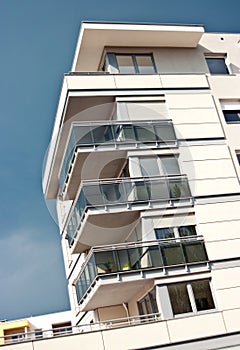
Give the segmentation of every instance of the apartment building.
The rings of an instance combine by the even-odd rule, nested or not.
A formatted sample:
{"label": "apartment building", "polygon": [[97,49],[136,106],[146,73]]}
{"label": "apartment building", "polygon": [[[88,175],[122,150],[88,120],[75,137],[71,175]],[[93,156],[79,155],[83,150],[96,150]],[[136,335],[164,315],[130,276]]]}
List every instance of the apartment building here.
{"label": "apartment building", "polygon": [[240,185],[240,34],[205,33],[203,26],[154,24],[82,22],[71,72],[64,75],[54,127],[43,178],[43,188],[46,199],[55,199],[56,203],[72,312],[72,322],[74,326],[90,325],[92,329],[77,335],[79,344],[85,349],[191,349],[235,349],[240,343],[239,325],[240,309],[240,233]]}

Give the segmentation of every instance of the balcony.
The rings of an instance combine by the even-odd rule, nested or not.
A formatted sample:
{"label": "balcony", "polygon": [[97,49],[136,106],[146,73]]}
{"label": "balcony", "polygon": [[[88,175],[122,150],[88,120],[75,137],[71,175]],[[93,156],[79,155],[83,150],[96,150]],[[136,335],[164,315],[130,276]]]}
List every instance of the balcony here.
{"label": "balcony", "polygon": [[[182,200],[189,200],[191,196],[187,178],[181,175],[179,176],[169,176],[130,178],[121,178],[104,180],[88,181],[83,181],[79,194],[70,212],[66,227],[68,241],[70,247],[73,247],[73,253],[79,253],[91,246],[119,242],[124,239],[123,234],[124,226],[129,230],[125,234],[129,234],[131,228],[131,224],[136,219],[136,211],[145,210],[151,208],[160,208],[162,203],[166,207],[173,204],[175,202],[179,204]],[[107,229],[106,223],[111,221],[110,214],[114,215],[112,220],[115,220],[116,228],[120,229],[120,234],[116,229],[116,235],[114,238],[114,222],[109,224]],[[86,226],[88,220],[92,226],[96,226],[95,230],[90,227],[83,233],[81,229]],[[89,221],[89,216],[93,217]],[[101,214],[104,214],[104,219]],[[103,232],[100,231],[103,227]],[[95,216],[95,222],[93,216]],[[106,216],[107,212],[108,218]]]}
{"label": "balcony", "polygon": [[[119,122],[98,122],[84,123],[73,125],[66,150],[59,178],[60,191],[63,192],[68,185],[68,188],[70,197],[74,196],[69,188],[74,181],[75,176],[75,172],[77,172],[77,177],[79,180],[84,164],[83,158],[86,159],[86,154],[95,151],[121,152],[120,157],[125,157],[126,150],[135,149],[137,148],[144,149],[156,147],[161,148],[176,146],[177,142],[176,135],[171,120],[160,120],[162,121],[138,122],[123,121]],[[99,163],[97,154],[96,163]],[[71,187],[76,188],[75,184]],[[85,157],[81,154],[84,153]]]}
{"label": "balcony", "polygon": [[[175,267],[182,268],[186,274],[186,269],[192,265],[200,264],[208,261],[204,243],[202,236],[189,236],[174,239],[160,240],[144,242],[120,244],[110,246],[98,247],[92,248],[83,266],[79,276],[76,282],[77,301],[80,306],[84,302],[84,310],[94,307],[95,303],[99,307],[103,306],[107,302],[103,297],[105,288],[107,288],[109,297],[112,301],[106,300],[112,305],[127,302],[139,289],[144,287],[153,277],[153,272],[157,273],[160,278],[163,269]],[[94,288],[98,280],[100,280],[98,292]],[[115,293],[108,292],[114,289]]]}

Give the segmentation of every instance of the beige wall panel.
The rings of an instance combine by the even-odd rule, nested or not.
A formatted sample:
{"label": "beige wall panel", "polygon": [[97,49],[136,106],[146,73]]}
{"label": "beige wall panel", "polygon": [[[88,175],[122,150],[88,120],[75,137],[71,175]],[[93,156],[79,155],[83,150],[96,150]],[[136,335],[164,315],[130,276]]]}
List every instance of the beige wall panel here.
{"label": "beige wall panel", "polygon": [[239,239],[229,240],[210,242],[205,242],[206,247],[209,259],[211,260],[224,259],[229,259],[239,257],[240,247],[240,237]]}
{"label": "beige wall panel", "polygon": [[198,223],[222,221],[239,220],[240,205],[240,201],[231,201],[233,202],[216,203],[210,204],[196,205],[195,208]]}
{"label": "beige wall panel", "polygon": [[218,334],[225,333],[224,323],[223,322],[222,317],[220,313],[211,313],[207,314],[204,314],[196,316],[176,319],[167,321],[171,341],[173,342],[186,340],[187,339],[202,337],[211,336]]}
{"label": "beige wall panel", "polygon": [[169,119],[168,112],[166,106],[164,102],[148,102],[144,101],[142,102],[136,102],[126,103],[126,108],[128,113],[129,119],[134,120],[145,120],[143,121],[150,120]]}
{"label": "beige wall panel", "polygon": [[217,295],[218,299],[219,307],[224,310],[229,309],[240,308],[240,297],[239,299],[240,291],[240,287],[237,287],[233,288],[219,290],[217,291]]}
{"label": "beige wall panel", "polygon": [[190,123],[191,124],[212,123],[218,123],[219,121],[219,117],[215,109],[211,108],[201,108],[197,109],[191,108],[189,109],[171,109],[170,112],[169,118],[173,120],[174,124],[186,124]]}
{"label": "beige wall panel", "polygon": [[226,221],[216,222],[210,223],[198,224],[199,232],[201,234],[204,236],[205,241],[211,242],[212,241],[218,241],[223,240],[234,239],[239,238],[240,234],[240,218],[239,220],[231,221],[232,222]]}
{"label": "beige wall panel", "polygon": [[215,289],[219,289],[235,287],[240,287],[240,267],[234,267],[230,268],[226,268],[217,270],[213,270],[212,273],[214,283],[214,287]]}
{"label": "beige wall panel", "polygon": [[182,165],[182,169],[184,174],[187,174],[189,180],[193,179],[197,180],[198,179],[221,178],[228,177],[235,177],[236,175],[235,169],[234,169],[232,160],[230,159],[217,159],[213,160],[209,160],[189,162],[183,162]]}
{"label": "beige wall panel", "polygon": [[215,123],[209,124],[211,123],[207,124],[197,124],[199,125],[193,124],[176,124],[174,125],[177,138],[182,140],[189,139],[207,138],[220,137],[224,137],[223,131],[220,125],[220,124]]}
{"label": "beige wall panel", "polygon": [[190,161],[207,160],[207,159],[211,160],[220,159],[226,159],[230,158],[229,148],[225,145],[210,144],[208,145],[204,145],[192,146],[186,147],[188,146],[180,146],[180,157],[179,157],[183,162]]}
{"label": "beige wall panel", "polygon": [[103,89],[105,88],[110,89],[114,89],[116,88],[115,84],[114,77],[110,75],[98,76],[91,76],[85,75],[87,76],[77,76],[67,77],[68,89],[78,89],[76,90],[83,89],[98,89],[96,88]]}
{"label": "beige wall panel", "polygon": [[105,349],[103,345],[101,334],[101,332],[90,332],[92,333],[88,333],[70,336],[54,338],[43,340],[38,341],[34,342],[34,350],[67,350],[65,349],[74,350],[80,350],[78,349],[91,350],[96,349],[96,344],[97,346],[97,350],[103,350]]}
{"label": "beige wall panel", "polygon": [[240,74],[236,75],[209,75],[208,79],[211,86],[211,88],[213,92],[217,99],[218,98],[231,99],[231,98],[235,99],[239,99]]}
{"label": "beige wall panel", "polygon": [[200,53],[198,49],[178,48],[160,48],[154,50],[154,56],[156,65],[159,72],[164,73],[194,73],[205,72],[206,68],[204,62],[199,54]]}
{"label": "beige wall panel", "polygon": [[209,87],[208,82],[205,76],[206,75],[176,75],[172,74],[170,75],[160,75],[161,80],[163,89],[164,88],[188,88],[186,87],[193,88],[207,88]]}
{"label": "beige wall panel", "polygon": [[240,322],[239,324],[240,316],[240,309],[233,309],[235,310],[231,310],[223,311],[224,323],[225,321],[226,328],[228,332],[232,332],[239,331],[240,329]]}
{"label": "beige wall panel", "polygon": [[239,184],[236,178],[225,178],[223,179],[218,179],[196,180],[189,180],[190,189],[193,196],[207,196],[219,194],[218,195],[226,194],[239,193]]}
{"label": "beige wall panel", "polygon": [[161,88],[162,86],[159,75],[116,75],[114,76],[116,87],[119,88],[128,88],[126,89],[133,88],[140,88],[138,87],[145,88]]}
{"label": "beige wall panel", "polygon": [[103,339],[105,346],[105,350],[120,350],[133,349],[152,346],[169,342],[168,334],[165,321],[146,325],[142,325],[131,327],[112,330],[103,332]]}
{"label": "beige wall panel", "polygon": [[188,109],[195,108],[211,108],[209,107],[215,108],[215,107],[212,96],[208,93],[204,94],[203,93],[199,94],[195,93],[197,94],[167,94],[167,103],[169,108],[172,109],[177,109],[184,108]]}
{"label": "beige wall panel", "polygon": [[230,144],[234,151],[236,150],[240,150],[240,136],[239,138],[240,132],[240,123],[228,124],[224,122],[224,124],[223,124],[227,135],[228,141],[229,145]]}

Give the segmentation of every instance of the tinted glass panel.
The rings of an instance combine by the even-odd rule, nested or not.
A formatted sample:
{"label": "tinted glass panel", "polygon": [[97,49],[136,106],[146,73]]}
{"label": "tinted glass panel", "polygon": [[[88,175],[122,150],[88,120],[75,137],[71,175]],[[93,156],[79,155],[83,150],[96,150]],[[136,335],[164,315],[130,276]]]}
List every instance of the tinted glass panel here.
{"label": "tinted glass panel", "polygon": [[195,299],[196,306],[198,311],[210,309],[214,309],[215,307],[211,292],[210,286],[208,280],[204,280],[200,281],[196,281],[191,283]]}
{"label": "tinted glass panel", "polygon": [[179,314],[190,312],[192,312],[192,309],[190,303],[189,297],[187,292],[187,288],[186,284],[182,283],[183,284],[170,285],[168,286],[168,290],[171,303],[173,312],[174,315]]}
{"label": "tinted glass panel", "polygon": [[238,152],[236,155],[238,160],[239,166],[240,164],[240,153],[238,154]]}
{"label": "tinted glass panel", "polygon": [[169,175],[176,175],[180,174],[180,171],[177,158],[175,157],[160,157],[163,171],[164,174]]}
{"label": "tinted glass panel", "polygon": [[209,70],[211,74],[229,74],[227,67],[225,63],[225,59],[223,58],[206,58],[206,61],[208,65]]}
{"label": "tinted glass panel", "polygon": [[142,175],[145,176],[159,176],[160,174],[160,172],[157,159],[159,158],[155,157],[142,157],[144,158],[139,158],[141,169]]}
{"label": "tinted glass panel", "polygon": [[223,110],[223,112],[226,122],[240,122],[240,111],[238,110],[232,110],[226,111],[228,110]]}
{"label": "tinted glass panel", "polygon": [[195,243],[184,243],[183,248],[184,246],[184,251],[186,259],[186,261],[190,263],[193,262],[207,261],[207,257],[203,244],[201,243],[197,243],[197,242]]}
{"label": "tinted glass panel", "polygon": [[129,56],[125,55],[117,55],[116,57],[120,73],[130,74],[134,74],[135,73],[135,69],[133,63],[132,57],[130,54]]}
{"label": "tinted glass panel", "polygon": [[170,245],[162,246],[161,248],[163,256],[164,261],[164,265],[168,266],[171,265],[175,265],[182,264],[185,262],[182,249],[180,245],[172,245],[168,244]]}
{"label": "tinted glass panel", "polygon": [[178,228],[179,233],[180,237],[189,236],[197,235],[196,234],[196,229],[194,225],[191,225],[187,226],[182,226]]}
{"label": "tinted glass panel", "polygon": [[163,239],[174,238],[174,232],[173,228],[158,228],[160,229],[155,229],[156,238],[159,239]]}
{"label": "tinted glass panel", "polygon": [[105,251],[107,252],[99,252],[94,254],[97,270],[98,273],[106,273],[113,272],[117,271],[117,268],[114,255],[113,252]]}
{"label": "tinted glass panel", "polygon": [[152,60],[152,57],[148,55],[144,56],[145,55],[137,55],[135,56],[139,73],[151,74],[155,73],[155,71]]}

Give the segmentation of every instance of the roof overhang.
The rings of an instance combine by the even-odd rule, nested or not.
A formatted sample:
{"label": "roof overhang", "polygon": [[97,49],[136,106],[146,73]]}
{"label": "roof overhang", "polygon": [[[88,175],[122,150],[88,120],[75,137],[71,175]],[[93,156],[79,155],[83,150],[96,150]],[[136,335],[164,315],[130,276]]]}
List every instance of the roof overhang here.
{"label": "roof overhang", "polygon": [[110,23],[82,22],[79,37],[73,62],[72,71],[97,71],[104,47],[108,46],[121,47],[181,47],[192,48],[196,47],[204,32],[204,27],[199,25],[177,25],[155,24]]}

